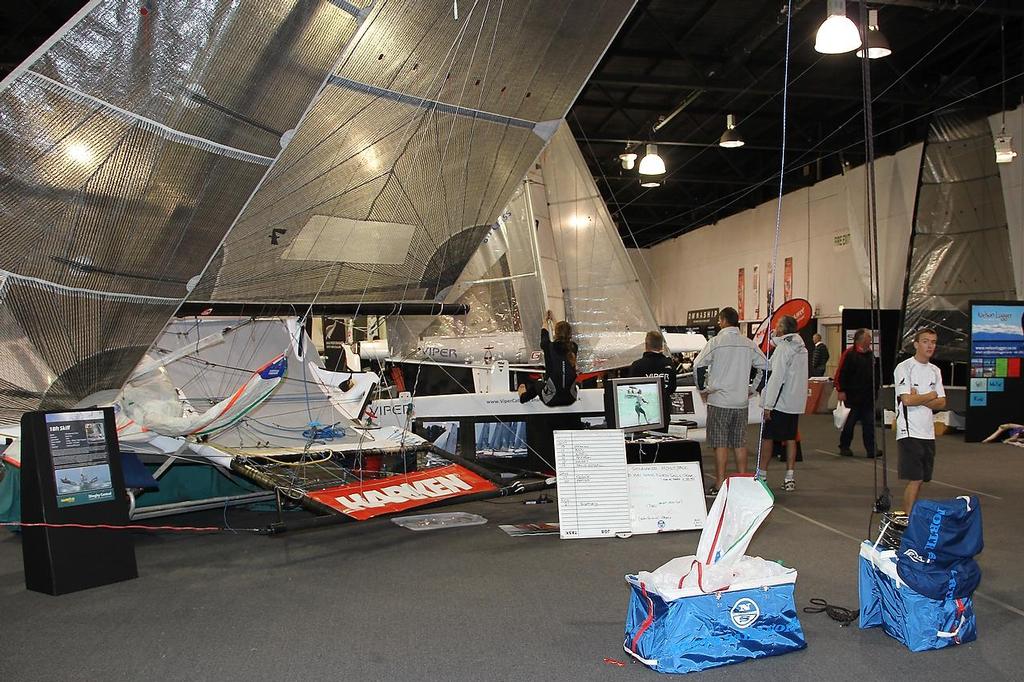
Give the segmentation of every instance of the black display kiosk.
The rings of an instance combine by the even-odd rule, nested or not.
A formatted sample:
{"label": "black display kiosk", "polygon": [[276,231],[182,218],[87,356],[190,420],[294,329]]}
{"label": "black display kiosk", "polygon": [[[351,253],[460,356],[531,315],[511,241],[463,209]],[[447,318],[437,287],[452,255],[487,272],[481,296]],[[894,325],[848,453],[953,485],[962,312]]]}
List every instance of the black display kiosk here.
{"label": "black display kiosk", "polygon": [[[128,521],[128,504],[123,481],[113,408],[92,408],[54,412],[29,412],[22,416],[22,519],[24,523],[103,525],[126,525]],[[53,595],[58,595],[138,577],[133,538],[128,531],[90,528],[57,528],[24,526],[22,535],[24,571],[27,589]]]}

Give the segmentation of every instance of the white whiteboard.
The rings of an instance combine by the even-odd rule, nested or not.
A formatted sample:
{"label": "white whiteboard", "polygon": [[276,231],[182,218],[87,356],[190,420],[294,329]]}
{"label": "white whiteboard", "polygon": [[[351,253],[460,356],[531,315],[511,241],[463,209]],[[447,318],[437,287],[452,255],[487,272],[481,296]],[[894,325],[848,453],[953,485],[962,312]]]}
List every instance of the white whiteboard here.
{"label": "white whiteboard", "polygon": [[638,534],[670,531],[703,529],[706,520],[707,512],[700,466],[699,462],[681,462],[656,464],[633,464],[628,466],[628,478],[631,524],[632,532]]}
{"label": "white whiteboard", "polygon": [[631,525],[624,435],[621,430],[554,431],[554,448],[557,473],[559,524],[560,537],[564,539],[610,537],[631,532]]}

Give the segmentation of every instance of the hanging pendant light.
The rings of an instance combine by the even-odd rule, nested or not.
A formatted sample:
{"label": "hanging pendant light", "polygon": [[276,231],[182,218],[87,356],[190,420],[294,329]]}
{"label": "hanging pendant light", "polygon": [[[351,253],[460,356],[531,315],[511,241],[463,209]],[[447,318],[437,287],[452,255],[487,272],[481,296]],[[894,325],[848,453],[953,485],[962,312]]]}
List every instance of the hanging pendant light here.
{"label": "hanging pendant light", "polygon": [[863,58],[866,56],[870,59],[882,58],[890,55],[892,51],[888,41],[879,28],[878,19],[878,10],[873,9],[869,9],[868,14],[869,18],[868,23],[868,30],[866,36],[867,43],[866,50],[862,47],[856,51],[856,56]]}
{"label": "hanging pendant light", "polygon": [[857,27],[846,15],[846,0],[828,0],[827,11],[827,17],[818,30],[816,36],[815,50],[820,53],[829,54],[839,54],[853,51],[861,47],[861,40]]}
{"label": "hanging pendant light", "polygon": [[1001,18],[1000,22],[1001,36],[1001,68],[1002,72],[1001,101],[1001,110],[1002,124],[1000,134],[994,137],[994,147],[997,164],[1011,163],[1017,155],[1012,146],[1012,137],[1006,133],[1006,97],[1005,93],[1006,73],[1005,20]]}
{"label": "hanging pendant light", "polygon": [[1012,136],[1007,135],[1004,126],[999,135],[995,136],[994,140],[994,144],[996,160],[997,164],[1011,163],[1017,155],[1012,145]]}
{"label": "hanging pendant light", "polygon": [[735,119],[733,114],[727,114],[727,126],[719,141],[719,145],[724,148],[735,148],[743,146],[745,142],[742,137],[736,129]]}
{"label": "hanging pendant light", "polygon": [[631,170],[635,167],[635,163],[638,155],[635,153],[629,152],[625,152],[617,156],[624,170]]}
{"label": "hanging pendant light", "polygon": [[656,144],[646,144],[646,155],[641,159],[638,171],[640,175],[653,175],[651,176],[663,175],[666,171],[664,160],[658,155]]}
{"label": "hanging pendant light", "polygon": [[640,176],[640,183],[641,187],[648,188],[658,187],[662,184],[666,170],[664,161],[658,154],[656,144],[646,144],[646,154],[641,160],[639,164],[638,172]]}

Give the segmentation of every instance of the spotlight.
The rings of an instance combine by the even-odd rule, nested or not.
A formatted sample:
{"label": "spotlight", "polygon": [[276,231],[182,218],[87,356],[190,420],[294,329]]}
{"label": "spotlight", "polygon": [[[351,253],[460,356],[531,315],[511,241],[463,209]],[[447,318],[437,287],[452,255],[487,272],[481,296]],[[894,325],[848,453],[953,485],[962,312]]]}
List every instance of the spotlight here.
{"label": "spotlight", "polygon": [[720,146],[726,148],[735,148],[743,146],[745,142],[742,137],[736,129],[734,114],[727,114],[727,126],[719,141]]}
{"label": "spotlight", "polygon": [[646,144],[646,155],[641,159],[638,170],[640,177],[640,183],[641,187],[648,188],[658,187],[662,184],[666,171],[664,160],[658,154],[656,144]]}
{"label": "spotlight", "polygon": [[1006,134],[1004,128],[999,135],[995,136],[994,141],[994,146],[996,159],[996,163],[1002,164],[1007,163],[1011,163],[1017,155],[1012,146],[1012,136]]}
{"label": "spotlight", "polygon": [[826,20],[822,23],[817,32],[816,37],[815,50],[820,53],[829,54],[839,54],[853,51],[861,47],[861,40],[857,27],[846,15],[846,0],[828,0]]}
{"label": "spotlight", "polygon": [[856,56],[863,58],[866,52],[866,56],[870,59],[882,58],[890,55],[892,51],[888,41],[879,28],[878,21],[878,10],[869,8],[868,13],[869,18],[868,23],[868,30],[866,36],[867,41],[866,50],[862,47],[856,51]]}

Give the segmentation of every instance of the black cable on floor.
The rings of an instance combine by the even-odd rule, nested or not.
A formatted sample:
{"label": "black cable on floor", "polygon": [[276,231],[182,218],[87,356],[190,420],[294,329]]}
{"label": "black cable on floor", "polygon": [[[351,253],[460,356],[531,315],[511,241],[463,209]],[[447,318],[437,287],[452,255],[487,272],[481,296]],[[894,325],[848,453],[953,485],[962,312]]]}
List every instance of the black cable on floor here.
{"label": "black cable on floor", "polygon": [[840,623],[841,628],[847,626],[859,618],[859,610],[852,610],[842,607],[828,604],[826,600],[819,598],[810,598],[810,606],[803,607],[803,612],[808,613],[825,613],[832,619]]}

